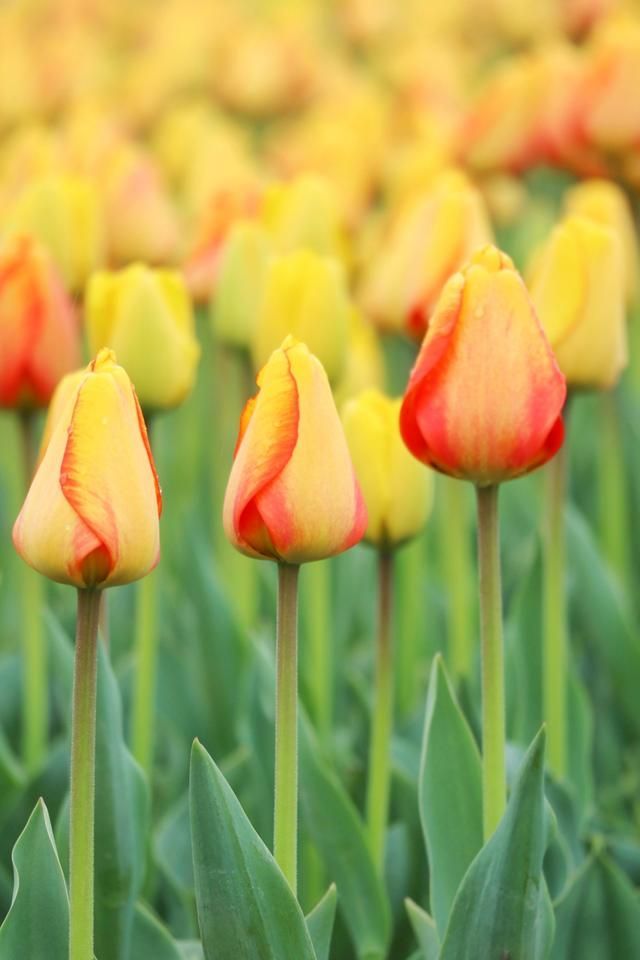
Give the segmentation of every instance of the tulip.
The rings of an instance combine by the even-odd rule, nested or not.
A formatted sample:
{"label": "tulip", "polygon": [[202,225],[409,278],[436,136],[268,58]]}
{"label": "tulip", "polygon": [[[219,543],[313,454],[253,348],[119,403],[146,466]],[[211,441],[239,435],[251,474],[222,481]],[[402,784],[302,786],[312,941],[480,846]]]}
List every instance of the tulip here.
{"label": "tulip", "polygon": [[433,185],[399,214],[387,238],[383,238],[377,257],[372,259],[365,281],[362,298],[363,309],[381,329],[398,331],[405,329],[415,337],[423,334],[443,286],[450,275],[460,268],[474,251],[491,240],[491,230],[486,209],[481,195],[460,171],[449,170],[437,179]]}
{"label": "tulip", "polygon": [[139,399],[145,411],[173,408],[183,402],[193,386],[200,349],[195,336],[193,312],[184,282],[178,272],[156,269],[137,264],[116,272],[99,272],[92,277],[87,294],[86,321],[89,344],[92,353],[106,346],[115,351],[134,382]]}
{"label": "tulip", "polygon": [[632,212],[625,193],[617,184],[608,180],[593,179],[585,181],[568,190],[565,196],[565,208],[567,213],[591,219],[614,230],[620,239],[622,247],[626,297],[629,305],[636,300],[638,289],[638,264],[640,260],[640,252]]}
{"label": "tulip", "polygon": [[142,416],[133,386],[111,351],[102,350],[86,371],[75,392],[67,396],[64,409],[60,412],[13,531],[13,541],[18,552],[29,565],[53,580],[83,588],[101,588],[130,582],[143,576],[156,566],[159,556],[158,520],[161,508],[161,496]]}
{"label": "tulip", "polygon": [[338,408],[342,408],[345,402],[367,388],[385,389],[385,365],[383,352],[379,337],[373,327],[365,321],[357,309],[353,308],[350,312],[350,319],[346,361],[342,376],[336,386],[334,394]]}
{"label": "tulip", "polygon": [[323,365],[330,380],[336,383],[344,368],[349,319],[350,304],[342,269],[339,261],[305,250],[301,250],[273,259],[267,271],[264,295],[257,321],[252,350],[255,367],[260,368],[286,336],[290,334],[306,343]]}
{"label": "tulip", "polygon": [[433,477],[408,451],[402,441],[399,427],[400,399],[392,399],[372,389],[364,391],[345,405],[342,416],[346,436],[367,509],[368,521],[364,539],[385,550],[397,545],[418,534],[426,522],[433,500]]}
{"label": "tulip", "polygon": [[251,344],[263,296],[271,249],[270,237],[259,223],[248,220],[238,221],[231,231],[222,253],[215,293],[211,302],[211,314],[216,336],[219,341],[237,347],[248,348]]}
{"label": "tulip", "polygon": [[570,386],[606,389],[614,385],[626,364],[627,358],[622,251],[620,240],[613,230],[583,217],[567,216],[553,231],[547,243],[534,260],[532,267],[530,285],[532,299],[560,367]]}
{"label": "tulip", "polygon": [[103,229],[96,186],[88,179],[66,175],[51,175],[33,181],[26,186],[9,212],[7,220],[7,234],[28,233],[38,238],[48,250],[60,272],[67,288],[74,292],[81,292],[89,274],[102,264],[104,256]]}
{"label": "tulip", "polygon": [[9,241],[0,254],[0,335],[3,347],[0,362],[0,406],[28,408],[47,405],[60,377],[80,364],[80,333],[74,308],[45,249],[29,237],[18,237]]}
{"label": "tulip", "polygon": [[595,32],[588,45],[586,75],[581,93],[582,133],[588,141],[607,153],[616,154],[628,151],[634,151],[640,138],[640,109],[636,93],[638,73],[640,69],[640,24],[632,18],[622,17],[604,21]]}
{"label": "tulip", "polygon": [[288,336],[281,348],[275,350],[258,376],[259,394],[247,404],[243,414],[235,457],[225,496],[223,515],[226,536],[236,548],[250,556],[297,564],[329,557],[348,549],[362,538],[366,527],[366,511],[352,465],[345,437],[322,365],[303,344]]}
{"label": "tulip", "polygon": [[409,381],[401,410],[400,425],[405,442],[416,458],[451,476],[468,479],[480,486],[492,485],[528,473],[552,457],[563,441],[561,411],[567,389],[523,283],[510,258],[491,246],[477,252],[463,272],[454,275],[447,283],[440,298]]}
{"label": "tulip", "polygon": [[282,253],[291,252],[301,247],[325,256],[333,256],[343,260],[346,253],[346,242],[340,222],[339,211],[335,194],[330,182],[318,176],[302,175],[289,183],[274,185],[266,191],[260,218],[272,235],[276,249]]}

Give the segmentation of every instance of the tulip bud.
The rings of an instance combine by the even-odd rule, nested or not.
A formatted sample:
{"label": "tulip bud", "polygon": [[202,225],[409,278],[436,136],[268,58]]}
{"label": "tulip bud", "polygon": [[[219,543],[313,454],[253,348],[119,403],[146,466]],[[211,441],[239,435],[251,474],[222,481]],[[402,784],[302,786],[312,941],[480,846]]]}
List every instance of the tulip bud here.
{"label": "tulip bud", "polygon": [[471,481],[480,486],[491,485],[526,474],[551,458],[564,441],[561,413],[567,389],[522,280],[509,257],[491,246],[478,251],[464,270],[449,279],[439,299],[407,387],[401,409],[400,426],[405,443],[414,456],[444,473]]}
{"label": "tulip bud", "polygon": [[337,406],[340,410],[345,402],[368,388],[385,389],[385,365],[383,352],[379,337],[371,325],[365,322],[357,309],[353,308],[350,313],[350,322],[345,369],[334,391]]}
{"label": "tulip bud", "polygon": [[309,175],[303,175],[286,184],[275,185],[266,191],[261,212],[262,221],[273,236],[275,246],[278,252],[285,253],[304,248],[325,256],[333,256],[343,260],[346,253],[346,241],[341,227],[336,197],[330,183],[321,177]]}
{"label": "tulip bud", "polygon": [[381,548],[393,547],[414,536],[423,528],[431,509],[433,498],[433,474],[411,456],[404,444],[399,429],[400,398],[394,400],[375,390],[366,390],[345,405],[342,418],[347,440],[368,513],[368,523],[365,535],[367,541]]}
{"label": "tulip bud", "polygon": [[640,25],[634,17],[623,17],[607,20],[596,30],[587,48],[587,60],[586,75],[581,93],[581,112],[583,133],[587,140],[606,152],[613,153],[635,150],[640,136],[640,110],[638,106],[637,85],[640,68]]}
{"label": "tulip bud", "polygon": [[103,347],[110,347],[116,352],[135,385],[142,407],[148,411],[175,407],[182,403],[192,388],[200,350],[195,335],[193,312],[183,279],[177,272],[150,268],[137,264],[118,272],[99,272],[92,277],[87,294],[86,321],[90,351],[95,352]]}
{"label": "tulip bud", "polygon": [[268,233],[255,221],[239,221],[232,229],[222,253],[216,289],[211,301],[211,316],[216,336],[220,342],[247,349],[251,344],[263,295],[271,246]]}
{"label": "tulip bud", "polygon": [[344,551],[362,539],[367,524],[366,511],[354,472],[345,437],[322,365],[303,344],[288,336],[281,348],[274,351],[257,378],[259,392],[247,405],[243,413],[235,456],[224,500],[223,519],[226,536],[238,550],[251,556],[296,564],[321,559]]}
{"label": "tulip bud", "polygon": [[304,250],[272,259],[267,271],[264,295],[257,321],[252,351],[255,368],[261,367],[281,341],[290,334],[306,343],[322,363],[331,382],[338,381],[344,367],[349,317],[350,303],[341,266],[338,261]]}
{"label": "tulip bud", "polygon": [[624,191],[612,181],[595,179],[584,181],[567,191],[565,198],[565,206],[567,213],[591,219],[614,230],[621,241],[627,303],[633,303],[637,297],[638,287],[638,266],[640,254],[632,212]]}
{"label": "tulip bud", "polygon": [[87,369],[74,392],[69,392],[56,422],[13,531],[13,542],[18,552],[29,565],[51,579],[81,588],[119,585],[136,580],[152,570],[159,558],[159,520],[161,497],[143,418],[131,383],[125,371],[116,364],[113,353],[103,349]]}
{"label": "tulip bud", "polygon": [[620,240],[613,230],[586,218],[569,215],[554,229],[547,243],[534,259],[529,286],[534,304],[560,367],[570,386],[606,389],[614,385],[627,362],[627,353],[622,256]]}
{"label": "tulip bud", "polygon": [[474,250],[490,241],[491,230],[483,198],[462,173],[450,170],[437,179],[433,185],[400,213],[388,237],[382,239],[378,255],[372,259],[365,281],[362,300],[364,310],[381,329],[398,331],[405,329],[414,336],[422,336],[441,290],[448,277],[462,266]]}
{"label": "tulip bud", "polygon": [[29,237],[18,237],[9,242],[0,253],[0,338],[2,345],[0,356],[0,407],[46,406],[60,377],[80,363],[80,331],[72,304],[46,251]]}
{"label": "tulip bud", "polygon": [[63,175],[51,175],[34,181],[25,187],[9,214],[7,234],[25,233],[37,237],[48,250],[60,272],[67,288],[75,292],[81,291],[90,273],[102,264],[104,255],[103,237],[97,190],[94,184],[87,179]]}

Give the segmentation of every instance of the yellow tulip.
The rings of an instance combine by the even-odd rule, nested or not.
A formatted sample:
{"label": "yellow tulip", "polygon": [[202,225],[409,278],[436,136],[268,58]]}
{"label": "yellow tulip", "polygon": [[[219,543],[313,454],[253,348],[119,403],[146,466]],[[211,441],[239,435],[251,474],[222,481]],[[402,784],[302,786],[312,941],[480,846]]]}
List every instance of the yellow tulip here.
{"label": "yellow tulip", "polygon": [[334,394],[338,408],[341,409],[344,403],[367,388],[385,389],[385,368],[384,357],[379,337],[374,328],[364,320],[359,311],[354,307],[350,312],[350,318],[346,360],[342,376],[336,386]]}
{"label": "yellow tulip", "polygon": [[12,533],[17,551],[30,566],[53,580],[80,588],[113,586],[130,582],[147,574],[158,563],[161,496],[144,422],[133,386],[111,351],[103,350],[97,355],[73,390],[67,391],[62,411],[58,407],[49,440]]}
{"label": "yellow tulip", "polygon": [[147,411],[176,407],[185,399],[193,386],[200,348],[195,336],[194,318],[187,290],[181,275],[174,271],[155,269],[136,264],[117,272],[99,272],[92,277],[87,292],[86,321],[89,346],[93,353],[105,346],[115,350],[134,383],[143,408]]}
{"label": "yellow tulip", "polygon": [[433,498],[433,474],[410,454],[401,437],[399,426],[401,398],[393,399],[376,390],[366,390],[347,403],[343,409],[342,418],[347,440],[368,513],[368,523],[364,539],[379,547],[386,548],[395,546],[418,534],[423,527],[431,510]]}
{"label": "yellow tulip", "polygon": [[272,259],[267,271],[264,295],[258,316],[252,350],[255,367],[260,368],[286,336],[290,334],[306,343],[323,365],[331,382],[338,382],[344,367],[349,318],[350,303],[341,265],[338,261],[304,250]]}
{"label": "yellow tulip", "polygon": [[614,230],[583,217],[567,216],[553,231],[548,241],[534,259],[531,269],[529,287],[538,315],[569,386],[606,389],[614,385],[627,362],[627,349],[624,298],[624,280],[621,242]]}
{"label": "yellow tulip", "polygon": [[263,227],[255,221],[241,220],[232,227],[222,253],[215,291],[211,301],[211,317],[216,336],[221,342],[247,349],[251,344],[264,292],[265,282],[271,250],[270,238]]}
{"label": "yellow tulip", "polygon": [[344,260],[346,253],[346,243],[340,220],[338,206],[334,190],[328,180],[314,175],[303,175],[286,184],[273,185],[265,192],[260,218],[273,237],[275,247],[279,253],[288,253],[301,247],[326,256],[333,256]]}
{"label": "yellow tulip", "polygon": [[612,181],[594,179],[584,181],[567,191],[565,198],[565,206],[567,213],[589,218],[605,226],[611,227],[619,236],[622,248],[626,295],[628,303],[634,302],[638,292],[638,265],[640,261],[640,252],[632,212],[626,196],[622,189]]}
{"label": "yellow tulip", "polygon": [[89,179],[67,175],[50,175],[33,181],[25,187],[7,217],[7,233],[31,234],[40,240],[49,251],[68,288],[76,292],[82,291],[90,273],[101,265],[104,259],[104,237],[97,188]]}
{"label": "yellow tulip", "polygon": [[289,337],[271,356],[257,378],[258,395],[249,401],[242,416],[236,452],[225,496],[223,514],[225,533],[234,547],[250,556],[298,564],[334,555],[352,546],[362,538],[366,525],[366,512],[342,427],[324,370],[305,345]]}

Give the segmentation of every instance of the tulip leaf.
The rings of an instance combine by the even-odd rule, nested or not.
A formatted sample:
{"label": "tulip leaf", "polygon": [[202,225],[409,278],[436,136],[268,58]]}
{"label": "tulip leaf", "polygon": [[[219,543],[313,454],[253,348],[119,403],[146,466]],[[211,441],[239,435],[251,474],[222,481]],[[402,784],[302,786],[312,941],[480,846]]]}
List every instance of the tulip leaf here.
{"label": "tulip leaf", "polygon": [[205,749],[196,741],[192,748],[190,782],[190,803],[197,910],[205,960],[237,960],[241,957],[272,960],[294,957],[298,960],[317,960],[301,909],[273,857],[251,825],[234,793]]}
{"label": "tulip leaf", "polygon": [[617,960],[640,957],[640,899],[625,874],[604,854],[590,856],[561,897],[556,902],[556,933],[551,960],[565,960],[570,956],[582,960]]}
{"label": "tulip leaf", "polygon": [[383,886],[375,869],[361,820],[352,802],[337,779],[321,759],[309,725],[303,718],[300,725],[301,739],[301,810],[304,827],[324,861],[330,878],[335,881],[339,892],[341,914],[352,938],[359,958],[381,958],[386,956],[391,924],[389,907]]}
{"label": "tulip leaf", "polygon": [[178,944],[181,960],[204,960],[204,955],[201,944],[197,941],[179,941]]}
{"label": "tulip leaf", "polygon": [[306,918],[307,927],[313,944],[317,960],[329,960],[331,944],[337,901],[337,892],[335,884],[332,884],[322,898]]}
{"label": "tulip leaf", "polygon": [[0,730],[0,820],[12,806],[25,784],[25,774],[21,766],[15,757],[1,729]]}
{"label": "tulip leaf", "polygon": [[177,944],[166,929],[146,907],[141,904],[137,904],[134,913],[131,940],[131,947],[129,956],[134,960],[182,960],[182,954]]}
{"label": "tulip leaf", "polygon": [[427,699],[423,752],[419,783],[419,808],[428,854],[430,874],[431,905],[435,922],[440,936],[444,936],[452,904],[463,877],[483,843],[481,761],[478,748],[465,718],[457,703],[442,660],[438,654],[433,663]]}
{"label": "tulip leaf", "polygon": [[505,813],[496,831],[470,865],[454,901],[439,960],[537,960],[545,960],[549,952],[553,935],[553,914],[542,870],[542,865],[546,844],[546,828],[543,784],[544,734],[541,730],[526,754]]}
{"label": "tulip leaf", "polygon": [[13,849],[14,885],[13,902],[0,930],[0,960],[67,960],[69,947],[69,904],[65,880],[56,849],[48,813],[45,803],[40,799]]}
{"label": "tulip leaf", "polygon": [[406,899],[406,908],[414,933],[421,949],[422,960],[437,960],[441,948],[434,921],[430,916],[411,899]]}

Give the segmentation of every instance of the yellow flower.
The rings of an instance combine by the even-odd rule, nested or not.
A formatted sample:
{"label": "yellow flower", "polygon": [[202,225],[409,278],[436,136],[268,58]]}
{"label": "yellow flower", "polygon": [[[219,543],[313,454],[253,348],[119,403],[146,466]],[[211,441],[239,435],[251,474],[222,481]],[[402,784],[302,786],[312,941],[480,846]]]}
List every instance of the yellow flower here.
{"label": "yellow flower", "polygon": [[640,254],[632,212],[625,193],[617,184],[607,180],[594,179],[584,181],[567,191],[565,198],[565,207],[568,213],[589,218],[605,226],[610,227],[617,233],[621,241],[627,301],[631,303],[636,299],[638,290],[638,266]]}
{"label": "yellow flower", "polygon": [[433,474],[411,455],[404,444],[399,430],[399,415],[402,398],[392,399],[376,390],[365,390],[345,405],[342,415],[343,424],[357,476],[362,490],[368,514],[368,522],[365,537],[370,543],[383,548],[394,546],[416,535],[423,527],[431,510],[433,498]]}
{"label": "yellow flower", "polygon": [[259,369],[288,334],[304,342],[322,363],[331,382],[338,382],[344,367],[349,318],[350,304],[341,264],[332,258],[324,257],[306,250],[299,251],[272,259],[267,271],[264,295],[257,321],[252,351],[255,366]]}
{"label": "yellow flower", "polygon": [[606,389],[614,385],[627,362],[627,350],[624,299],[624,281],[621,242],[614,230],[583,217],[568,216],[556,226],[545,245],[534,258],[530,274],[531,295],[540,320],[569,386]]}
{"label": "yellow flower", "polygon": [[193,312],[183,279],[177,272],[150,268],[137,264],[117,272],[99,272],[92,277],[87,293],[86,320],[90,351],[95,352],[104,346],[115,350],[134,383],[143,408],[148,411],[175,407],[183,401],[193,386],[200,348],[195,336]]}
{"label": "yellow flower", "polygon": [[340,410],[345,402],[367,388],[376,388],[383,391],[385,384],[385,368],[384,357],[379,337],[374,328],[364,320],[359,311],[355,307],[350,310],[349,328],[346,361],[342,376],[336,386],[334,393],[337,405]]}
{"label": "yellow flower", "polygon": [[13,531],[13,542],[21,557],[36,570],[54,580],[79,587],[106,587],[130,582],[147,574],[158,563],[161,496],[143,419],[132,384],[110,350],[101,351],[82,376],[71,382],[74,389],[63,390],[63,409],[57,406],[53,426],[34,478]]}
{"label": "yellow flower", "polygon": [[104,256],[103,227],[96,185],[86,178],[66,175],[51,175],[34,180],[26,186],[9,212],[7,222],[7,233],[31,234],[40,240],[50,253],[69,289],[78,292],[82,290],[90,273],[102,264]]}
{"label": "yellow flower", "polygon": [[346,253],[346,243],[340,220],[335,193],[329,181],[315,175],[301,175],[289,183],[273,185],[265,193],[261,215],[262,221],[273,236],[274,245],[278,252],[287,253],[299,248],[304,248],[326,256],[334,256],[344,261]]}
{"label": "yellow flower", "polygon": [[216,336],[221,342],[247,349],[251,344],[263,296],[265,281],[271,250],[270,238],[263,227],[255,221],[243,220],[237,222],[231,229],[222,254],[215,292],[211,300],[211,317]]}

